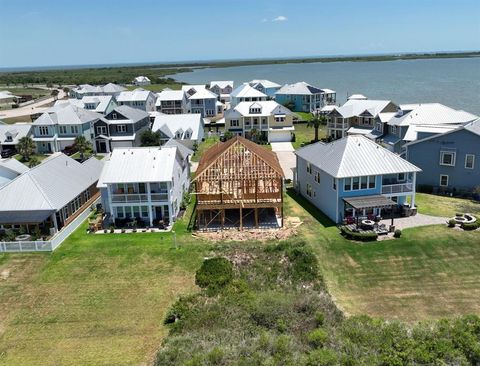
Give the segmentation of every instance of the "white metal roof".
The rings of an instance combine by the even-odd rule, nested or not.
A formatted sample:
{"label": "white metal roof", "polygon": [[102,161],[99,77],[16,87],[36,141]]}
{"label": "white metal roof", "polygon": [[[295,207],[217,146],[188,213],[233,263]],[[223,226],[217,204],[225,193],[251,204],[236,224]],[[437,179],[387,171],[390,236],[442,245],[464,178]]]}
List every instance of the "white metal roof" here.
{"label": "white metal roof", "polygon": [[410,163],[394,153],[384,148],[367,138],[361,135],[350,135],[339,140],[327,144],[320,142],[303,147],[296,152],[297,155],[334,177],[339,178],[374,175],[379,175],[415,172],[422,170]]}
{"label": "white metal roof", "polygon": [[47,110],[38,118],[33,122],[33,125],[53,125],[57,124],[62,125],[72,125],[83,124],[88,122],[92,122],[102,117],[102,115],[98,113],[88,110],[69,104],[62,104],[54,106]]}
{"label": "white metal roof", "polygon": [[396,114],[388,123],[390,125],[400,126],[419,125],[427,125],[466,124],[472,121],[479,117],[461,110],[456,110],[454,109],[439,103],[425,103],[423,104],[406,104],[400,106],[401,112]]}
{"label": "white metal roof", "polygon": [[344,118],[348,118],[361,115],[366,112],[375,117],[376,116],[383,112],[383,110],[392,102],[388,100],[349,99],[345,104],[340,107],[335,107],[334,111],[335,110]]}
{"label": "white metal roof", "polygon": [[204,89],[207,87],[204,85],[182,85],[181,91],[187,92],[191,90],[192,89],[196,92],[202,89]]}
{"label": "white metal roof", "polygon": [[220,88],[223,89],[229,86],[233,88],[234,84],[234,82],[232,81],[211,81],[209,85],[210,85],[210,89],[216,85]]}
{"label": "white metal roof", "polygon": [[29,168],[25,165],[16,159],[14,158],[7,158],[5,159],[0,159],[0,167],[6,168],[7,169],[15,173],[20,174],[21,174],[29,170]]}
{"label": "white metal roof", "polygon": [[75,98],[71,98],[66,100],[57,100],[54,105],[54,107],[63,106],[70,104],[79,108],[86,109],[86,105],[89,104],[94,105],[96,108],[87,110],[92,111],[99,113],[105,113],[109,105],[113,98],[113,95],[100,95],[98,96],[84,96],[80,99]]}
{"label": "white metal roof", "polygon": [[[258,117],[265,116],[269,116],[275,114],[283,114],[287,115],[294,114],[289,109],[283,106],[276,102],[271,100],[271,101],[242,102],[241,102],[236,106],[232,109],[227,110],[225,113],[225,117],[233,117],[237,115],[244,116]],[[256,108],[260,108],[260,113],[250,113],[251,107]]]}
{"label": "white metal roof", "polygon": [[[5,144],[17,144],[19,140],[23,137],[28,136],[31,130],[32,123],[18,123],[14,124],[0,124],[0,145]],[[12,141],[7,141],[7,136],[11,136]]]}
{"label": "white metal roof", "polygon": [[279,89],[275,94],[277,94],[306,95],[319,94],[323,93],[322,89],[313,86],[303,81],[302,82],[298,82],[293,84],[286,84]]}
{"label": "white metal roof", "polygon": [[150,182],[168,182],[172,180],[174,167],[177,151],[177,147],[172,146],[170,147],[163,147],[119,148],[114,149],[110,156],[109,160],[106,162],[99,181],[99,186],[106,184],[121,183]]}
{"label": "white metal roof", "polygon": [[132,91],[124,91],[119,94],[117,98],[118,103],[119,102],[141,101],[146,101],[148,98],[150,94],[154,94],[151,91],[145,90],[141,88],[137,88]]}
{"label": "white metal roof", "polygon": [[93,157],[82,164],[67,156],[61,153],[55,153],[40,164],[26,171],[4,186],[0,188],[0,211],[24,211],[47,210],[58,210],[60,209],[98,180],[104,163]]}
{"label": "white metal roof", "polygon": [[157,98],[156,105],[160,105],[161,100],[162,101],[180,101],[187,97],[186,96],[185,92],[182,90],[163,90],[162,92],[158,93],[157,94]]}
{"label": "white metal roof", "polygon": [[408,127],[407,131],[404,136],[403,141],[414,141],[418,139],[418,133],[441,134],[450,131],[459,127],[458,125],[440,125],[426,126],[416,125],[412,125]]}
{"label": "white metal roof", "polygon": [[236,88],[236,89],[232,91],[231,96],[231,97],[242,98],[265,98],[268,96],[251,86],[247,83],[244,83]]}
{"label": "white metal roof", "polygon": [[214,93],[207,89],[204,88],[199,90],[189,98],[190,99],[196,100],[201,99],[217,99],[218,95]]}
{"label": "white metal roof", "polygon": [[249,82],[250,85],[254,87],[258,86],[260,84],[265,88],[280,88],[281,86],[281,85],[276,83],[269,80],[263,79],[254,79]]}
{"label": "white metal roof", "polygon": [[349,100],[367,100],[368,98],[362,94],[354,94],[350,96],[346,99]]}
{"label": "white metal roof", "polygon": [[[187,139],[196,140],[199,138],[199,133],[201,129],[203,131],[204,126],[201,114],[164,114],[156,116],[152,127],[152,131],[155,132],[159,130],[165,131],[168,137],[173,137],[178,133],[176,132],[182,131],[182,139],[186,138],[185,137],[185,133],[189,131],[190,137]],[[168,129],[166,130],[164,129],[164,125]],[[170,130],[171,135],[167,134]]]}
{"label": "white metal roof", "polygon": [[137,82],[150,82],[150,79],[148,77],[144,76],[139,76],[135,77],[134,81]]}

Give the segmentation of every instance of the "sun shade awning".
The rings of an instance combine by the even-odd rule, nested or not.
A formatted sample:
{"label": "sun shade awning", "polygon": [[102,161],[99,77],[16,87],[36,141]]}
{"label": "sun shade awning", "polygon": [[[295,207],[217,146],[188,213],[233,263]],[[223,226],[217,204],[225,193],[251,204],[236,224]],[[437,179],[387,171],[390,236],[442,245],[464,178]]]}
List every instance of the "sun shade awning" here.
{"label": "sun shade awning", "polygon": [[373,195],[369,196],[357,197],[342,198],[346,203],[356,209],[379,208],[386,207],[390,207],[397,204],[394,201],[387,197],[380,195]]}

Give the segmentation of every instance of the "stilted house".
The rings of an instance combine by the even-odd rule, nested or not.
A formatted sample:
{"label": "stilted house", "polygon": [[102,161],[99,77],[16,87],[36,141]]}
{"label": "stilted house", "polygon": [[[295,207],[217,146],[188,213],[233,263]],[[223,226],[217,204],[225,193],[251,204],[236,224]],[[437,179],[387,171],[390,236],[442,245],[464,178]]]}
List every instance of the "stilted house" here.
{"label": "stilted house", "polygon": [[200,161],[194,180],[197,200],[196,211],[196,220],[197,228],[201,230],[215,230],[229,228],[237,228],[241,230],[246,227],[267,228],[283,227],[283,183],[284,175],[276,155],[272,152],[240,136],[236,136],[226,142],[215,145],[206,152]]}

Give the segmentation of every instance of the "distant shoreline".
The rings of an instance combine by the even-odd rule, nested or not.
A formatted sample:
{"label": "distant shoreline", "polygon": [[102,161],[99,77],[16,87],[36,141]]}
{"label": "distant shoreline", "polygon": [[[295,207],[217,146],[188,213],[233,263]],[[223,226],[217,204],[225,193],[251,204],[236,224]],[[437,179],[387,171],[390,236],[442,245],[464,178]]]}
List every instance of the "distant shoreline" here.
{"label": "distant shoreline", "polygon": [[11,67],[0,68],[0,74],[7,73],[41,72],[56,71],[75,71],[87,69],[138,68],[172,69],[179,68],[213,68],[243,66],[258,65],[300,63],[318,63],[341,62],[358,62],[381,61],[411,60],[422,59],[451,58],[463,58],[480,57],[480,51],[469,51],[467,52],[443,52],[421,53],[405,53],[378,55],[329,56],[307,57],[278,58],[225,60],[197,61],[146,63],[128,63],[108,64],[41,66],[21,67],[17,68]]}

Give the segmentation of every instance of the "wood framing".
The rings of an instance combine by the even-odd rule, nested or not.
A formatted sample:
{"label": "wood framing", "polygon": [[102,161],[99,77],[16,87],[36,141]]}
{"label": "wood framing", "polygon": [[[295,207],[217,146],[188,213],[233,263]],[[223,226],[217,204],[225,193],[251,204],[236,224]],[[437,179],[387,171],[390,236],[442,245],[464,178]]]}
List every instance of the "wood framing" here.
{"label": "wood framing", "polygon": [[276,217],[280,219],[280,226],[283,226],[283,172],[277,158],[274,153],[238,135],[224,143],[217,144],[205,152],[200,162],[194,179],[197,202],[196,208],[197,228],[202,229],[209,229],[212,224],[221,229],[225,226],[226,210],[238,210],[238,226],[242,231],[245,217],[252,214],[254,218],[254,226],[259,228],[259,209],[274,209]]}

